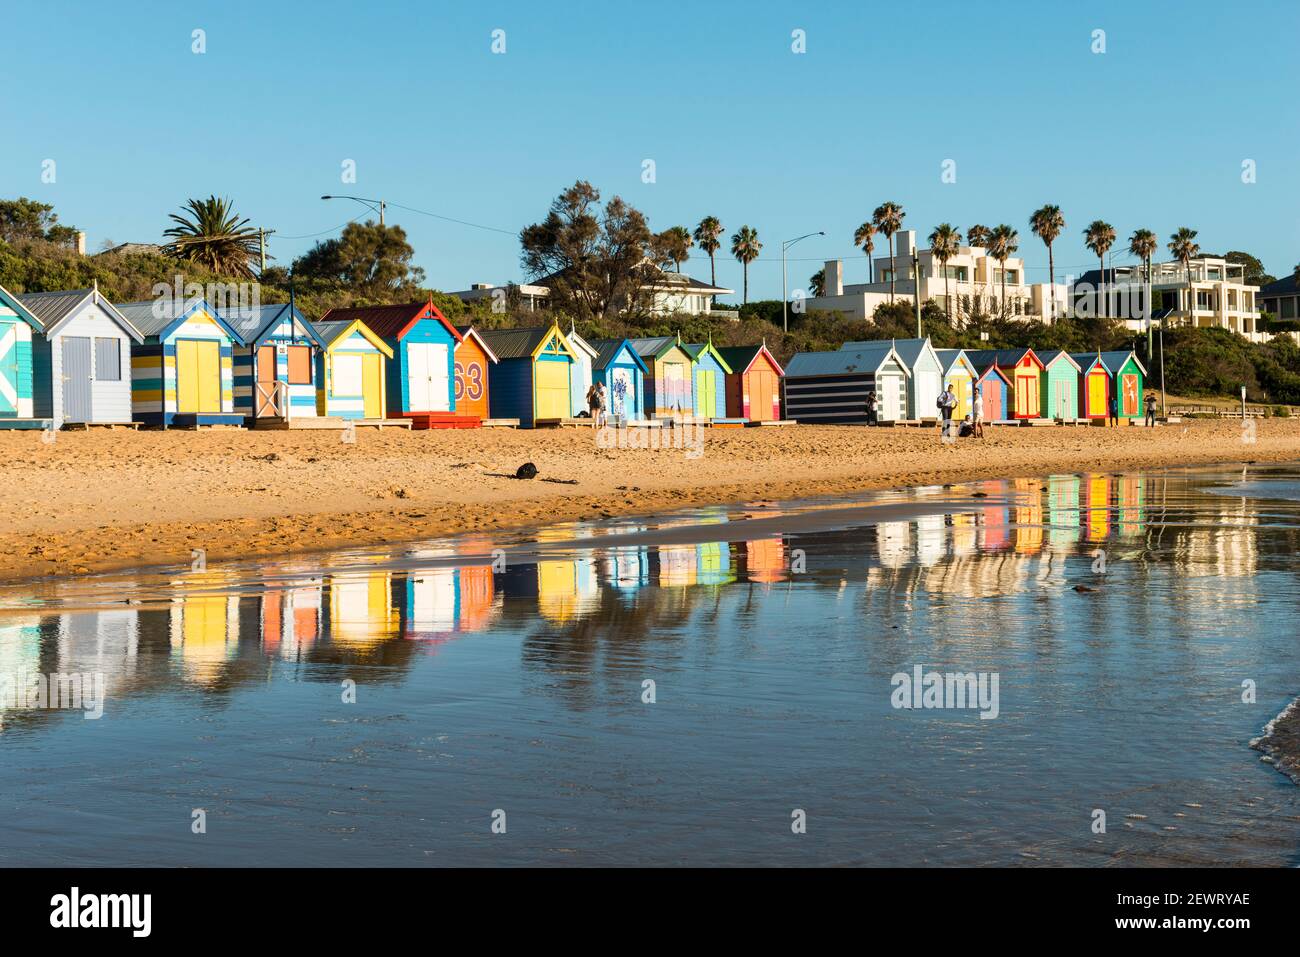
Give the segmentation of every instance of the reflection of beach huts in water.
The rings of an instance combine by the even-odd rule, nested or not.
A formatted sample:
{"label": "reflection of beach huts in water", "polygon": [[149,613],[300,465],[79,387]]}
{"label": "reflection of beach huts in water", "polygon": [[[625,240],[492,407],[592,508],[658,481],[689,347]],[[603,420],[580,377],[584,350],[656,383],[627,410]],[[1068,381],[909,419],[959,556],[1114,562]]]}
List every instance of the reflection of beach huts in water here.
{"label": "reflection of beach huts in water", "polygon": [[693,361],[692,371],[693,379],[693,415],[699,419],[708,420],[727,417],[726,398],[726,379],[732,370],[711,342],[699,344],[687,344],[682,347]]}
{"label": "reflection of beach huts in water", "polygon": [[1034,479],[1014,479],[1012,485],[1016,500],[1014,508],[1014,549],[1017,553],[1028,554],[1036,553],[1041,549],[1043,541],[1043,526],[1042,491],[1040,483]]}
{"label": "reflection of beach huts in water", "polygon": [[1008,418],[1007,405],[1010,389],[1010,382],[997,366],[995,362],[983,367],[977,378],[977,383],[979,388],[982,417],[985,422],[994,422],[1003,421]]}
{"label": "reflection of beach huts in water", "polygon": [[0,428],[41,429],[49,423],[34,418],[34,378],[32,362],[32,334],[41,328],[40,322],[16,297],[0,286]]}
{"label": "reflection of beach huts in water", "polygon": [[691,415],[694,407],[692,375],[693,361],[683,348],[679,337],[664,336],[660,337],[631,339],[630,343],[648,368],[645,378],[645,404],[650,417],[670,417],[676,415]]}
{"label": "reflection of beach huts in water", "polygon": [[605,579],[612,587],[623,590],[633,591],[651,583],[649,549],[644,546],[611,546],[606,549],[605,572]]}
{"label": "reflection of beach huts in water", "polygon": [[316,332],[325,346],[317,358],[317,415],[357,420],[382,420],[386,414],[385,360],[392,357],[392,349],[374,332],[359,320],[315,323]]}
{"label": "reflection of beach huts in water", "polygon": [[1125,475],[1117,478],[1117,532],[1124,537],[1133,537],[1142,533],[1144,519],[1144,479],[1139,475]]}
{"label": "reflection of beach huts in water", "polygon": [[571,416],[571,369],[577,357],[575,351],[556,324],[549,327],[501,330],[480,330],[481,336],[499,360],[490,369],[490,417],[518,419],[522,427],[533,428],[542,423],[556,423]]}
{"label": "reflection of beach huts in water", "polygon": [[[94,288],[73,291],[27,294],[17,297],[43,327],[31,342],[31,363],[34,377],[33,410],[36,417],[50,419],[56,429],[68,423],[107,424],[133,422],[131,383],[131,345],[144,341],[141,332]],[[7,404],[3,389],[0,385],[0,415]],[[0,341],[5,337],[4,329],[0,329]]]}
{"label": "reflection of beach huts in water", "polygon": [[1032,349],[1024,348],[999,350],[977,350],[968,352],[969,358],[977,368],[987,369],[990,364],[995,364],[1005,376],[1009,384],[1005,419],[1035,419],[1041,416],[1041,381],[1043,369],[1043,362]]}
{"label": "reflection of beach huts in water", "polygon": [[777,421],[782,419],[781,398],[781,384],[784,370],[764,344],[752,346],[725,347],[718,350],[732,371],[727,377],[726,415],[731,418],[747,420],[751,422]]}
{"label": "reflection of beach huts in water", "polygon": [[1092,474],[1086,479],[1087,499],[1087,542],[1102,542],[1108,537],[1110,528],[1110,481],[1108,476],[1100,474]]}
{"label": "reflection of beach huts in water", "polygon": [[243,425],[244,417],[233,409],[233,348],[238,336],[219,313],[202,299],[184,301],[163,299],[118,305],[117,310],[143,335],[143,342],[131,344],[131,365],[133,418],[155,426]]}
{"label": "reflection of beach huts in water", "polygon": [[698,554],[694,545],[662,545],[657,550],[659,573],[659,586],[664,587],[690,586],[697,583]]}
{"label": "reflection of beach huts in water", "polygon": [[370,648],[397,637],[400,633],[400,613],[394,602],[392,576],[389,572],[376,570],[342,573],[332,576],[328,581],[329,600],[329,636],[332,644],[360,648]]}
{"label": "reflection of beach huts in water", "polygon": [[314,328],[293,304],[274,304],[252,309],[238,309],[226,316],[239,337],[233,348],[234,407],[252,424],[259,419],[290,419],[294,417],[315,417],[317,403],[315,378],[318,355],[324,350],[324,344]]}
{"label": "reflection of beach huts in water", "polygon": [[786,563],[785,544],[781,537],[767,539],[753,540],[745,542],[746,577],[750,582],[761,583],[774,583],[784,580],[786,576]]}
{"label": "reflection of beach huts in water", "polygon": [[[943,388],[943,367],[928,337],[920,339],[904,339],[892,340],[893,349],[907,372],[906,382],[907,406],[904,417],[911,420],[938,419],[937,399]],[[869,342],[849,342],[841,346],[841,351],[854,351],[876,344]]]}
{"label": "reflection of beach huts in water", "polygon": [[1074,422],[1079,416],[1078,394],[1080,370],[1078,363],[1063,349],[1041,354],[1043,364],[1040,417],[1068,422]]}
{"label": "reflection of beach huts in water", "polygon": [[456,327],[462,339],[456,344],[454,352],[454,405],[456,414],[454,420],[456,424],[470,424],[468,420],[476,419],[480,422],[491,417],[489,391],[491,366],[497,362],[496,355],[474,327],[469,325]]}
{"label": "reflection of beach huts in water", "polygon": [[542,560],[537,563],[538,611],[542,617],[556,624],[563,624],[587,615],[599,605],[599,587],[592,561],[588,558]]}
{"label": "reflection of beach huts in water", "polygon": [[726,542],[709,542],[696,545],[696,573],[697,585],[720,585],[730,583],[736,579],[731,566],[730,545]]}
{"label": "reflection of beach huts in water", "polygon": [[888,341],[865,343],[859,350],[798,353],[787,363],[782,384],[786,417],[799,422],[834,424],[839,423],[864,423],[868,421],[866,402],[868,393],[874,391],[876,398],[877,419],[883,423],[906,419],[908,405],[906,368]]}
{"label": "reflection of beach huts in water", "polygon": [[262,647],[265,654],[291,661],[298,660],[315,646],[321,635],[321,585],[315,582],[268,589],[261,598],[261,629]]}
{"label": "reflection of beach huts in water", "polygon": [[917,534],[917,560],[921,566],[926,567],[936,564],[945,556],[945,523],[943,514],[919,515],[916,520]]}
{"label": "reflection of beach huts in water", "polygon": [[953,414],[959,420],[972,413],[972,403],[973,389],[977,373],[965,351],[960,349],[935,350],[941,366],[944,386],[950,388],[958,401]]}
{"label": "reflection of beach huts in water", "polygon": [[895,569],[900,567],[906,563],[910,551],[911,539],[910,523],[903,521],[881,522],[875,527],[878,559],[882,567]]}
{"label": "reflection of beach huts in water", "polygon": [[404,637],[414,639],[446,638],[453,634],[478,631],[490,625],[497,609],[495,584],[491,566],[442,567],[410,572],[406,577],[405,592],[406,600],[402,618],[402,633]]}
{"label": "reflection of beach huts in water", "polygon": [[1078,542],[1080,534],[1080,480],[1078,476],[1070,475],[1049,476],[1047,492],[1047,520],[1050,527],[1048,536],[1051,546],[1059,548],[1069,547]]}
{"label": "reflection of beach huts in water", "polygon": [[644,390],[647,367],[628,339],[595,340],[590,345],[598,352],[593,362],[592,375],[594,381],[603,384],[606,391],[606,407],[610,422],[616,424],[646,419]]}
{"label": "reflection of beach huts in water", "polygon": [[[223,593],[229,582],[228,577],[219,573],[207,572],[188,575],[185,580],[186,592],[174,598],[170,612],[170,644],[188,680],[207,686],[217,684],[224,673],[226,663],[237,655],[239,635],[238,597]],[[204,588],[210,588],[213,592],[205,593]]]}

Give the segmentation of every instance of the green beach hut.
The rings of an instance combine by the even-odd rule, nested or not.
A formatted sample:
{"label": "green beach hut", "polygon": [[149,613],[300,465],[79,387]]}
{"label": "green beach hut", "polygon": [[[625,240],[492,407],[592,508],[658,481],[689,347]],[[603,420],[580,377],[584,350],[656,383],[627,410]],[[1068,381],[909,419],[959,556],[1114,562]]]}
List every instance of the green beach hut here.
{"label": "green beach hut", "polygon": [[1074,422],[1079,416],[1079,400],[1078,393],[1081,367],[1065,350],[1047,351],[1039,355],[1044,365],[1040,389],[1041,418],[1056,419],[1067,422]]}

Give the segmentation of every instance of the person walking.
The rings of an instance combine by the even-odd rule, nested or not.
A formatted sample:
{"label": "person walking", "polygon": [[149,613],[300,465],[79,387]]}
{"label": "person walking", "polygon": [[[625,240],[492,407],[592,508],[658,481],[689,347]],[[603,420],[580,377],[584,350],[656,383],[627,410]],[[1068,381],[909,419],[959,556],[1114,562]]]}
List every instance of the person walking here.
{"label": "person walking", "polygon": [[971,408],[972,430],[973,436],[981,439],[985,438],[983,424],[982,385],[977,381],[973,383]]}
{"label": "person walking", "polygon": [[1146,427],[1154,427],[1156,423],[1156,417],[1157,397],[1154,391],[1147,390],[1145,397],[1146,410],[1145,423]]}
{"label": "person walking", "polygon": [[937,399],[937,405],[940,412],[940,440],[948,440],[951,435],[953,410],[957,402],[955,394],[951,391],[951,387],[946,385],[943,391]]}

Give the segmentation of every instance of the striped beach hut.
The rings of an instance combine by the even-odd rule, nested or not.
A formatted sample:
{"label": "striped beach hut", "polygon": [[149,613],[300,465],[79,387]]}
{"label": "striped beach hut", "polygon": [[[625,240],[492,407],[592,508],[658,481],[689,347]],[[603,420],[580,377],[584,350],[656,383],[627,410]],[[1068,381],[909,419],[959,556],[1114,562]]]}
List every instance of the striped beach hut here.
{"label": "striped beach hut", "polygon": [[1008,407],[1011,385],[1008,376],[1000,370],[996,363],[989,363],[977,377],[976,381],[979,387],[982,418],[984,422],[995,422],[1009,419]]}
{"label": "striped beach hut", "polygon": [[462,336],[431,300],[387,306],[339,308],[328,310],[320,322],[359,321],[386,343],[390,353],[385,359],[386,405],[389,415],[427,418],[429,413],[446,413],[454,411],[454,351]]}
{"label": "striped beach hut", "polygon": [[1079,368],[1078,405],[1078,418],[1094,420],[1107,419],[1108,403],[1112,388],[1111,373],[1100,353],[1073,353],[1071,357]]}
{"label": "striped beach hut", "polygon": [[696,418],[709,420],[727,417],[726,380],[732,369],[710,341],[702,344],[685,344],[682,349],[692,358],[692,410]]}
{"label": "striped beach hut", "polygon": [[1035,352],[1027,347],[997,350],[979,350],[967,352],[976,368],[987,369],[989,364],[996,364],[1005,375],[1011,386],[1008,398],[1006,418],[1026,419],[1039,418],[1041,414],[1041,383],[1043,364]]}
{"label": "striped beach hut", "polygon": [[591,344],[598,352],[593,364],[593,379],[606,387],[606,405],[611,423],[626,423],[645,419],[645,376],[648,368],[627,339],[594,340]]}
{"label": "striped beach hut", "polygon": [[549,327],[501,330],[481,330],[480,335],[497,357],[498,362],[490,368],[490,409],[492,418],[515,418],[526,428],[536,427],[540,423],[557,423],[571,415],[571,370],[576,358],[575,351],[556,324]]}
{"label": "striped beach hut", "polygon": [[239,335],[206,300],[164,297],[151,301],[120,304],[115,308],[144,336],[142,342],[131,344],[131,362],[133,418],[145,424],[162,427],[196,427],[204,425],[243,425],[244,417],[233,408],[233,349]]}
{"label": "striped beach hut", "polygon": [[12,294],[0,286],[0,428],[7,429],[45,428],[50,422],[34,417],[34,379],[32,359],[33,334],[41,329],[41,322]]}
{"label": "striped beach hut", "polygon": [[693,360],[683,348],[679,336],[663,336],[659,337],[631,339],[631,343],[648,369],[645,379],[645,402],[649,417],[692,414],[694,409],[693,390]]}
{"label": "striped beach hut", "polygon": [[593,382],[593,366],[597,353],[597,349],[578,334],[571,320],[571,330],[565,337],[573,348],[575,359],[571,367],[570,385],[571,407],[570,415],[576,416],[589,410],[587,394]]}
{"label": "striped beach hut", "polygon": [[727,390],[726,413],[727,417],[755,422],[781,420],[781,381],[785,371],[764,345],[726,347],[717,349],[732,370],[727,376]]}
{"label": "striped beach hut", "polygon": [[489,368],[497,362],[496,355],[473,326],[456,326],[461,338],[454,350],[455,400],[456,418],[471,417],[480,420],[490,418],[489,379]]}
{"label": "striped beach hut", "polygon": [[893,422],[905,419],[907,414],[907,369],[888,341],[865,343],[857,351],[813,352],[795,354],[786,366],[782,386],[786,417],[799,422],[828,423],[866,423],[868,419],[866,404],[868,392],[875,391],[878,422]]}
{"label": "striped beach hut", "polygon": [[317,399],[317,415],[356,420],[386,418],[386,360],[392,360],[393,350],[382,338],[359,319],[323,321],[312,324],[324,347],[318,355],[316,369]]}
{"label": "striped beach hut", "polygon": [[972,400],[974,383],[978,375],[965,350],[959,349],[941,349],[935,351],[941,366],[944,386],[950,389],[958,400],[953,414],[959,420],[972,413]]}
{"label": "striped beach hut", "polygon": [[246,417],[246,423],[251,425],[259,419],[290,419],[296,416],[315,417],[317,405],[316,371],[317,359],[326,346],[307,318],[291,303],[259,305],[255,308],[228,310],[223,314],[240,338],[233,347],[234,408]]}
{"label": "striped beach hut", "polygon": [[1047,419],[1056,419],[1066,422],[1074,422],[1079,416],[1078,392],[1079,388],[1080,366],[1064,349],[1040,353],[1043,364],[1040,417]]}
{"label": "striped beach hut", "polygon": [[32,339],[32,352],[34,416],[50,419],[55,429],[67,424],[126,424],[132,422],[131,345],[143,342],[143,335],[95,287],[89,289],[24,294],[17,297],[41,323],[41,332]]}

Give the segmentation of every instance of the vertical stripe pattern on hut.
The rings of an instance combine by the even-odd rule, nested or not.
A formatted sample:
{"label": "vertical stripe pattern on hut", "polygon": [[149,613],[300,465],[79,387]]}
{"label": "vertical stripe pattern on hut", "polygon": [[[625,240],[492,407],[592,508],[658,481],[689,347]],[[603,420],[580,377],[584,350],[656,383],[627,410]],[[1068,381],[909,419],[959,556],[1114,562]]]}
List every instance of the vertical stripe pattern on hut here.
{"label": "vertical stripe pattern on hut", "polygon": [[718,350],[732,370],[727,376],[726,415],[731,418],[745,419],[754,422],[781,420],[782,416],[780,402],[782,377],[785,371],[763,344],[753,346],[725,347]]}
{"label": "vertical stripe pattern on hut", "polygon": [[385,361],[392,358],[392,348],[359,319],[316,322],[315,330],[325,347],[317,357],[317,415],[350,419],[379,419],[387,417]]}
{"label": "vertical stripe pattern on hut", "polygon": [[0,420],[8,420],[7,425],[11,426],[20,420],[32,420],[34,415],[34,380],[32,347],[33,331],[40,328],[40,322],[13,296],[0,286]]}

